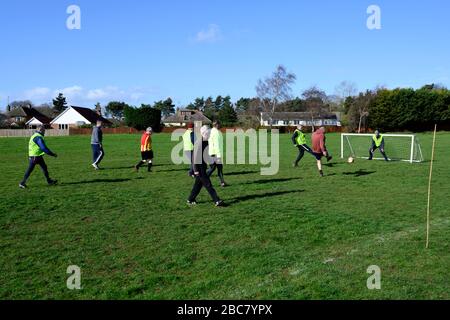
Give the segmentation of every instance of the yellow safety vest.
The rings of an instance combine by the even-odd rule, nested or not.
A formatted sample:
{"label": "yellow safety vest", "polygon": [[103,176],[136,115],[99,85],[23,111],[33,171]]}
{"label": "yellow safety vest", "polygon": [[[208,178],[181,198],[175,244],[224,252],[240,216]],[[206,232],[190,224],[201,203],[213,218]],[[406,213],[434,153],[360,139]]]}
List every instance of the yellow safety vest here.
{"label": "yellow safety vest", "polygon": [[185,151],[193,151],[194,149],[194,145],[192,143],[191,139],[191,135],[192,131],[187,129],[183,136],[184,150]]}
{"label": "yellow safety vest", "polygon": [[299,145],[303,145],[307,144],[307,142],[305,134],[301,131],[297,129],[295,132],[298,133],[296,140],[297,144]]}
{"label": "yellow safety vest", "polygon": [[37,157],[42,156],[45,154],[39,146],[39,145],[34,142],[33,140],[38,136],[44,138],[44,136],[43,135],[39,133],[36,133],[30,138],[29,143],[29,157]]}
{"label": "yellow safety vest", "polygon": [[380,135],[378,139],[376,135],[373,136],[373,140],[375,143],[376,147],[380,147],[383,141],[383,135]]}
{"label": "yellow safety vest", "polygon": [[209,148],[209,155],[214,155],[220,158],[222,157],[223,144],[221,132],[218,129],[214,128],[211,130],[211,134],[208,142]]}

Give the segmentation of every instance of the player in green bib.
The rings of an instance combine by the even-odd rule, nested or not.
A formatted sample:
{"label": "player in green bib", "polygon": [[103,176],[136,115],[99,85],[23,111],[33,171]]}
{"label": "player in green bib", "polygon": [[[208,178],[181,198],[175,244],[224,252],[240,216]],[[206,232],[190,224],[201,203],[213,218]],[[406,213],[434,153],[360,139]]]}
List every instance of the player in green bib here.
{"label": "player in green bib", "polygon": [[44,138],[45,132],[45,126],[40,126],[36,132],[32,136],[29,141],[29,166],[25,174],[23,179],[19,185],[19,187],[23,189],[27,188],[26,182],[30,176],[34,169],[36,165],[40,166],[49,185],[55,185],[57,182],[57,180],[52,180],[49,176],[48,169],[43,157],[46,154],[53,157],[57,157],[58,156],[54,153],[46,146]]}
{"label": "player in green bib", "polygon": [[307,152],[313,155],[314,157],[314,154],[312,150],[307,144],[307,140],[305,135],[303,131],[303,128],[300,124],[295,131],[292,137],[292,141],[295,147],[296,146],[297,147],[299,152],[297,158],[293,164],[294,167],[298,167],[299,162],[301,161],[304,156],[305,152]]}
{"label": "player in green bib", "polygon": [[209,148],[209,154],[211,163],[210,168],[207,173],[210,178],[216,169],[217,169],[221,187],[227,187],[224,179],[223,168],[223,137],[220,131],[221,126],[219,121],[215,121],[211,130],[210,137],[208,142]]}
{"label": "player in green bib", "polygon": [[367,160],[372,160],[375,152],[378,148],[386,161],[390,161],[389,160],[385,152],[385,141],[383,135],[378,131],[380,130],[376,130],[375,133],[372,138],[372,145],[369,151],[369,159]]}

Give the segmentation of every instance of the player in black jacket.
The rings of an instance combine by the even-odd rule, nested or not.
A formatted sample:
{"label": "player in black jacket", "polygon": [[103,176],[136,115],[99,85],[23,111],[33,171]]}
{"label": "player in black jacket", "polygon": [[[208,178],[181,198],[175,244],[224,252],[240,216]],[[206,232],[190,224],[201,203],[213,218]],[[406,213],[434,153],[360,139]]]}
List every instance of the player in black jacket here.
{"label": "player in black jacket", "polygon": [[[207,164],[204,157],[208,153],[204,151],[208,146],[208,141],[210,133],[209,127],[205,126],[201,128],[202,150],[202,164],[197,164],[196,158],[194,155],[192,161],[194,165],[194,169],[195,181],[190,195],[187,201],[188,205],[196,205],[196,199],[198,195],[203,187],[207,190],[215,204],[215,206],[219,207],[224,206],[224,202],[219,198],[216,191],[213,187],[210,179],[207,173]],[[195,149],[194,152],[195,155]]]}

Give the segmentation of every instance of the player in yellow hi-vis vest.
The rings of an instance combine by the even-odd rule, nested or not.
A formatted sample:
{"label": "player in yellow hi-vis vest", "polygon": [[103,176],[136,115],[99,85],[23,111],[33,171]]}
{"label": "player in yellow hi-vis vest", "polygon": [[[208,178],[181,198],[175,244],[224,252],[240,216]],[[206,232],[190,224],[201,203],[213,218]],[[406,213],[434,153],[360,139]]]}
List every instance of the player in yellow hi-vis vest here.
{"label": "player in yellow hi-vis vest", "polygon": [[292,141],[294,145],[298,148],[299,152],[297,158],[293,164],[293,167],[298,167],[298,164],[302,159],[304,157],[305,151],[313,155],[314,157],[314,154],[312,150],[307,144],[307,142],[306,137],[303,131],[303,127],[299,124],[292,137]]}
{"label": "player in yellow hi-vis vest", "polygon": [[39,126],[35,134],[33,134],[29,141],[29,166],[25,174],[23,179],[19,185],[19,187],[23,189],[27,188],[26,182],[30,176],[34,169],[36,165],[40,166],[49,185],[53,185],[57,184],[57,180],[52,180],[49,176],[48,169],[43,157],[46,154],[53,157],[57,157],[57,155],[48,149],[45,143],[44,137],[45,133],[45,126]]}
{"label": "player in yellow hi-vis vest", "polygon": [[219,179],[220,179],[221,187],[225,187],[226,185],[224,178],[223,169],[223,163],[222,159],[223,155],[223,137],[220,131],[220,122],[214,121],[211,131],[210,137],[208,141],[209,149],[209,155],[211,158],[212,163],[210,164],[210,168],[207,173],[210,178],[217,167]]}
{"label": "player in yellow hi-vis vest", "polygon": [[188,173],[190,177],[195,178],[194,173],[193,161],[194,141],[194,124],[192,123],[188,123],[186,131],[182,137],[183,139],[183,150],[186,158],[189,160],[190,168]]}
{"label": "player in yellow hi-vis vest", "polygon": [[369,151],[369,159],[367,160],[372,160],[374,155],[374,153],[378,148],[386,161],[390,161],[386,154],[385,151],[385,142],[384,138],[382,134],[380,134],[379,130],[376,130],[375,133],[372,138],[372,145]]}

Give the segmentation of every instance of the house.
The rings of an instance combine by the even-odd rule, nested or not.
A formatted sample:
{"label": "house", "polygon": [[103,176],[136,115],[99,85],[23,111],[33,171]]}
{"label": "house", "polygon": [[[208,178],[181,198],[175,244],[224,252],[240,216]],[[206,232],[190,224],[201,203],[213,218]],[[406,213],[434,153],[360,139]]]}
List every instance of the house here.
{"label": "house", "polygon": [[304,126],[313,126],[317,127],[322,126],[341,126],[338,114],[334,113],[311,114],[310,112],[274,112],[272,116],[270,112],[262,112],[260,122],[261,120],[261,126],[276,126],[283,127],[303,125]]}
{"label": "house", "polygon": [[111,125],[110,121],[104,118],[95,111],[91,109],[74,106],[70,106],[53,120],[51,123],[52,128],[57,129],[63,130],[67,130],[70,128],[77,128],[81,126],[88,125],[94,125],[99,119],[106,125]]}
{"label": "house", "polygon": [[19,126],[25,122],[28,127],[33,119],[32,125],[36,126],[41,125],[50,126],[51,119],[30,106],[28,107],[19,107],[14,109],[7,113],[8,122],[9,122],[11,126]]}
{"label": "house", "polygon": [[167,118],[163,121],[164,125],[168,127],[183,127],[192,122],[200,121],[204,124],[210,124],[213,122],[208,118],[200,111],[196,110],[184,109],[179,109],[176,114]]}
{"label": "house", "polygon": [[46,127],[49,127],[52,120],[53,119],[51,119],[44,115],[37,115],[35,116],[27,122],[26,121],[26,126],[30,129],[35,129],[40,126],[43,125]]}

